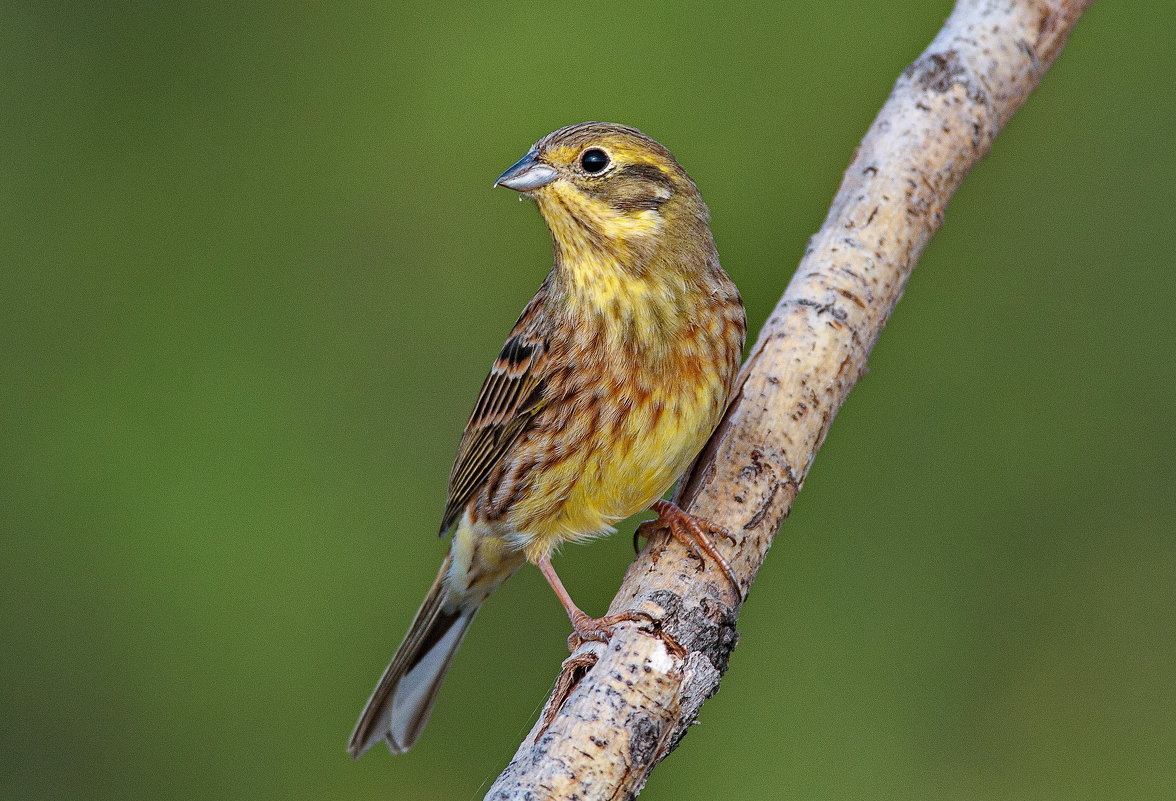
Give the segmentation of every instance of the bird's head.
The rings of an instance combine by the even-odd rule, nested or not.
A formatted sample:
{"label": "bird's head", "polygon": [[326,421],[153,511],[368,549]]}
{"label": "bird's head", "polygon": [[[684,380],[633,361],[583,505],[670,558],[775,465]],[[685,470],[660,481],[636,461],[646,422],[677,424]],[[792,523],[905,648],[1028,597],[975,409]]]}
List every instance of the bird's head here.
{"label": "bird's head", "polygon": [[534,197],[552,233],[558,253],[566,257],[587,252],[626,250],[634,255],[656,249],[658,243],[669,238],[679,242],[701,236],[700,243],[711,247],[708,212],[692,180],[667,149],[635,128],[603,122],[586,122],[557,130],[538,141],[527,154],[499,177],[496,183]]}

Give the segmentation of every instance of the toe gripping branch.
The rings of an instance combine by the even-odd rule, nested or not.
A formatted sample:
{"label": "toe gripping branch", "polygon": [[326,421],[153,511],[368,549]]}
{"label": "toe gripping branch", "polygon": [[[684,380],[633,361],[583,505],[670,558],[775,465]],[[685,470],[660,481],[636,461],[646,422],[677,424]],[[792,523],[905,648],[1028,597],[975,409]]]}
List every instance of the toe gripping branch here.
{"label": "toe gripping branch", "polygon": [[[737,602],[741,603],[744,599],[743,590],[729,563],[716,548],[711,535],[715,535],[725,538],[733,545],[738,545],[738,541],[729,531],[706,520],[688,513],[670,501],[658,500],[650,507],[659,515],[656,519],[644,522],[637,527],[633,536],[634,549],[637,550],[638,537],[651,539],[662,532],[683,543],[690,554],[699,560],[701,569],[706,564],[703,553],[722,571],[730,584]],[[656,562],[659,557],[659,552],[652,552],[652,559]]]}
{"label": "toe gripping branch", "polygon": [[[574,629],[567,642],[572,654],[565,660],[542,719],[540,733],[548,728],[576,686],[600,658],[599,646],[583,649],[584,644],[607,643],[619,623],[626,622],[642,622],[641,630],[662,640],[670,654],[677,660],[687,657],[687,650],[665,631],[661,620],[645,612],[630,610],[599,618],[592,618],[573,606],[569,610]],[[653,538],[663,533],[683,543],[690,554],[700,561],[699,570],[704,569],[708,558],[721,570],[729,582],[738,603],[743,601],[743,590],[729,563],[715,547],[712,536],[721,536],[737,546],[739,542],[725,529],[688,513],[669,501],[659,500],[650,507],[658,514],[657,518],[641,524],[634,532],[634,547],[636,551],[638,537]],[[656,563],[660,552],[654,551],[652,557]]]}
{"label": "toe gripping branch", "polygon": [[[646,612],[635,610],[628,610],[596,619],[588,618],[584,622],[590,624],[590,628],[581,628],[578,624],[568,640],[569,649],[572,653],[563,663],[542,719],[539,734],[549,727],[574,689],[600,658],[602,645],[608,642],[618,624],[624,622],[641,623],[640,630],[661,640],[672,657],[679,661],[687,656],[687,650],[665,631],[660,619]],[[582,648],[586,643],[594,646],[587,649]]]}

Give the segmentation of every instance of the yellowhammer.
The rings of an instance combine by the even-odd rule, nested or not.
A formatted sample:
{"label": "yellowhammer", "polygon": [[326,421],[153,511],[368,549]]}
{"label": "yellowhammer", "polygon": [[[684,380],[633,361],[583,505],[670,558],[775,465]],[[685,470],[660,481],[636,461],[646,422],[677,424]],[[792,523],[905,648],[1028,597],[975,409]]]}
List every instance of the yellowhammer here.
{"label": "yellowhammer", "polygon": [[720,265],[709,227],[709,214],[694,183],[668,150],[632,127],[590,121],[561,129],[540,140],[495,183],[531,195],[552,233],[555,265],[513,328],[486,381],[465,430],[451,474],[441,530],[453,532],[450,550],[408,633],[364,709],[348,747],[357,757],[382,737],[394,754],[408,750],[421,732],[452,657],[483,600],[527,560],[538,566],[567,610],[578,637],[605,639],[621,617],[592,619],[573,603],[552,567],[550,556],[559,545],[610,532],[617,522],[651,505],[659,517],[651,523],[702,549],[731,577],[730,571],[706,535],[710,526],[660,498],[710,436],[726,405],[738,369],[745,332],[745,314],[738,291]]}

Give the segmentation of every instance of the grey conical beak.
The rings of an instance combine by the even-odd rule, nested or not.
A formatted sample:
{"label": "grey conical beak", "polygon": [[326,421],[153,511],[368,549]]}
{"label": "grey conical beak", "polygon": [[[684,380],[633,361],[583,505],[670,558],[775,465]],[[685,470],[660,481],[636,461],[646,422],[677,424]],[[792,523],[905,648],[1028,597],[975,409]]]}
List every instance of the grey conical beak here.
{"label": "grey conical beak", "polygon": [[503,186],[522,192],[533,190],[551,183],[558,175],[555,169],[539,161],[536,157],[536,153],[531,151],[508,169],[495,181],[494,187]]}

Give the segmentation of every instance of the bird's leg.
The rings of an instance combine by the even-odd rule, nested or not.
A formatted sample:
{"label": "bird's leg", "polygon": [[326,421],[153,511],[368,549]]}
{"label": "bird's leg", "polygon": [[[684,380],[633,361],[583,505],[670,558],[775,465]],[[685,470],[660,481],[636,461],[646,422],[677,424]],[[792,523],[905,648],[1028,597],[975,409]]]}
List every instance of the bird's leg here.
{"label": "bird's leg", "polygon": [[597,618],[592,618],[584,612],[574,603],[555,570],[548,555],[535,563],[566,610],[573,627],[573,634],[568,638],[569,650],[575,652],[584,641],[594,641],[607,642],[618,623],[628,621],[640,621],[658,624],[651,616],[645,613],[632,610]]}
{"label": "bird's leg", "polygon": [[669,535],[683,543],[691,554],[703,561],[702,554],[708,556],[722,571],[734,589],[736,598],[742,601],[743,596],[741,587],[729,563],[716,548],[711,535],[718,535],[729,539],[733,544],[737,544],[735,538],[726,530],[685,511],[670,501],[656,500],[650,508],[658,514],[658,518],[643,523],[636,529],[635,536],[649,537],[659,531],[666,531]]}

